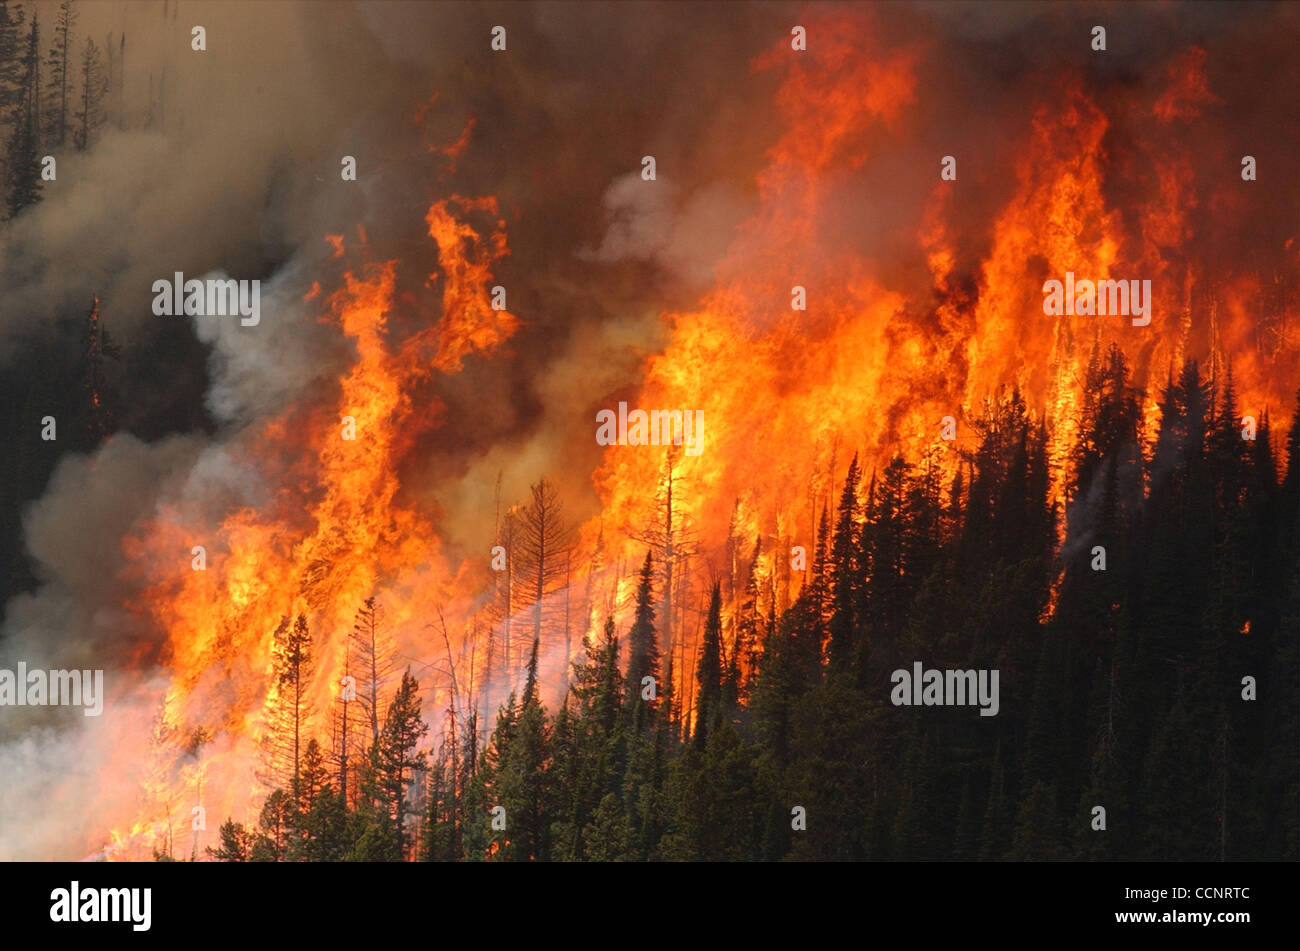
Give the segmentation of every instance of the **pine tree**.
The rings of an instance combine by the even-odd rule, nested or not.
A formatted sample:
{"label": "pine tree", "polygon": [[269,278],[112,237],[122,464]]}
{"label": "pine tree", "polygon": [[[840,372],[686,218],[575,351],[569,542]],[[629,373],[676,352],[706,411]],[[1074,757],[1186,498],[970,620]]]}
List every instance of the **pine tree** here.
{"label": "pine tree", "polygon": [[[559,628],[565,602],[552,596],[557,592],[567,589],[567,574],[572,545],[571,529],[566,520],[558,492],[550,481],[543,478],[531,487],[531,498],[520,514],[515,556],[520,592],[531,607],[531,641],[540,647],[554,641],[553,633]],[[569,666],[567,656],[563,667]]]}
{"label": "pine tree", "polygon": [[306,741],[304,733],[313,712],[307,694],[313,667],[312,639],[304,616],[299,614],[292,624],[287,616],[282,618],[273,635],[272,652],[272,689],[268,699],[271,716],[270,726],[263,741],[269,771],[263,778],[268,785],[287,788],[292,799],[296,797],[300,773],[301,753]]}
{"label": "pine tree", "polygon": [[722,633],[720,584],[715,582],[710,597],[710,603],[696,675],[698,685],[693,740],[694,747],[699,751],[705,747],[710,732],[715,730],[722,717],[722,672],[721,643]]}
{"label": "pine tree", "polygon": [[350,802],[348,793],[357,794],[356,782],[350,782],[350,777],[355,774],[359,765],[358,758],[353,756],[353,748],[356,743],[356,730],[354,706],[357,702],[356,681],[352,665],[353,643],[350,637],[344,648],[344,663],[336,707],[332,714],[332,755],[338,770],[339,793],[344,802]]}
{"label": "pine tree", "polygon": [[583,831],[583,841],[588,843],[586,857],[589,861],[604,862],[628,861],[633,854],[635,833],[618,796],[610,793],[603,797]]}
{"label": "pine tree", "polygon": [[292,834],[286,852],[290,861],[333,861],[341,859],[346,854],[346,805],[331,781],[325,755],[317,741],[313,739],[308,742],[303,755],[301,773],[292,809]]}
{"label": "pine tree", "polygon": [[832,674],[855,676],[858,653],[857,626],[858,590],[863,581],[864,567],[860,563],[859,520],[860,510],[857,494],[860,475],[856,454],[847,472],[837,511],[831,551],[832,572],[831,599],[832,604],[829,625],[829,669]]}
{"label": "pine tree", "polygon": [[1150,468],[1150,492],[1141,516],[1141,534],[1136,541],[1145,558],[1140,579],[1141,641],[1139,648],[1152,665],[1140,685],[1146,696],[1138,699],[1140,707],[1151,703],[1150,713],[1157,716],[1169,709],[1180,661],[1200,652],[1205,642],[1205,593],[1214,589],[1214,488],[1206,457],[1209,417],[1212,404],[1210,382],[1201,378],[1195,361],[1189,361],[1175,381],[1165,388],[1160,401],[1161,420]]}
{"label": "pine tree", "polygon": [[424,830],[421,838],[420,859],[427,862],[452,861],[461,859],[460,825],[459,804],[453,779],[449,756],[444,748],[432,763],[427,780],[427,802],[424,820]]}
{"label": "pine tree", "polygon": [[49,72],[48,90],[52,107],[48,116],[48,139],[51,145],[61,147],[65,144],[66,139],[70,85],[69,67],[71,55],[71,32],[78,16],[71,0],[64,0],[60,3],[54,22],[52,43],[47,56],[47,65]]}
{"label": "pine tree", "polygon": [[218,861],[229,862],[247,862],[251,860],[255,836],[241,824],[228,818],[219,829],[219,845],[215,847],[210,846],[205,849],[206,854]]}
{"label": "pine tree", "polygon": [[[743,740],[732,723],[725,719],[710,736],[702,752],[681,757],[673,765],[679,776],[665,791],[666,837],[670,839],[661,849],[662,857],[670,860],[688,858],[709,861],[752,861],[760,855],[764,815],[766,811],[765,792],[760,786],[756,750]],[[684,837],[690,844],[686,855],[678,854]]]}
{"label": "pine tree", "polygon": [[1288,539],[1292,551],[1300,550],[1300,537],[1291,534],[1300,510],[1300,390],[1297,390],[1292,422],[1287,434],[1286,445],[1286,471],[1281,485],[1279,505],[1279,518],[1284,535],[1291,535]]}
{"label": "pine tree", "polygon": [[484,697],[515,690],[515,666],[512,660],[512,628],[515,599],[515,575],[517,556],[515,541],[519,526],[517,510],[514,506],[502,516],[500,510],[501,473],[495,485],[496,513],[493,553],[493,558],[502,557],[503,563],[498,567],[494,560],[492,575],[492,591],[485,611],[491,624],[484,668]]}
{"label": "pine tree", "polygon": [[23,20],[21,5],[16,3],[11,7],[9,0],[0,0],[0,128],[12,124],[14,118],[12,114],[22,100],[23,85],[22,40],[21,28]]}
{"label": "pine tree", "polygon": [[383,607],[372,595],[364,601],[357,613],[352,632],[349,655],[356,680],[356,698],[370,729],[372,746],[379,741],[381,712],[385,703],[388,684],[395,672],[393,661],[395,649],[391,636],[385,624]]}
{"label": "pine tree", "polygon": [[[584,659],[575,665],[570,693],[557,714],[548,745],[551,755],[546,775],[551,857],[563,861],[586,860],[598,856],[611,860],[627,858],[635,840],[623,810],[624,793],[637,797],[626,784],[637,781],[638,771],[628,769],[628,749],[623,712],[625,681],[618,661],[619,643],[612,617],[607,617],[602,637],[589,639],[584,648]],[[620,840],[616,847],[592,840],[592,835],[617,834]],[[620,819],[615,822],[615,805]]]}
{"label": "pine tree", "polygon": [[[657,705],[652,701],[642,701],[643,679],[652,676],[657,684],[660,678],[659,657],[655,625],[656,614],[652,598],[652,589],[654,576],[651,554],[648,550],[640,574],[640,578],[636,594],[635,616],[627,638],[629,655],[626,682],[626,702],[630,710],[635,708],[635,704],[647,703],[651,712]],[[643,723],[648,726],[649,717]]]}
{"label": "pine tree", "polygon": [[466,790],[465,801],[465,851],[467,859],[473,861],[498,860],[506,858],[512,839],[509,811],[505,814],[506,828],[504,832],[493,828],[491,811],[499,808],[506,809],[504,783],[510,746],[518,731],[518,699],[512,692],[498,710],[495,724],[482,750],[477,768]]}
{"label": "pine tree", "polygon": [[[792,805],[799,804],[807,809],[807,831],[794,833],[792,859],[823,861],[840,861],[895,857],[886,851],[869,852],[868,838],[872,808],[884,804],[883,777],[898,778],[904,771],[896,761],[886,764],[882,759],[879,705],[874,698],[843,678],[829,678],[794,704],[788,758],[780,789],[785,828],[790,827]],[[878,820],[883,820],[888,810],[882,810]]]}
{"label": "pine tree", "polygon": [[813,549],[813,563],[798,598],[803,604],[802,612],[806,618],[808,650],[812,651],[812,643],[815,642],[817,664],[820,671],[824,646],[828,638],[827,621],[829,616],[831,577],[829,504],[824,504],[818,517],[816,537]]}
{"label": "pine tree", "polygon": [[550,858],[549,845],[550,817],[548,808],[549,794],[550,736],[545,712],[535,692],[522,705],[511,736],[502,751],[502,761],[496,777],[500,795],[500,803],[506,808],[508,841],[500,857],[514,861],[544,861]]}
{"label": "pine tree", "polygon": [[292,828],[293,816],[293,805],[292,798],[284,789],[273,789],[264,802],[259,818],[258,826],[259,830],[250,853],[249,861],[268,862],[284,861]]}
{"label": "pine tree", "polygon": [[[674,445],[666,448],[648,525],[628,535],[658,555],[659,590],[661,595],[660,630],[662,647],[670,670],[674,667],[675,651],[684,651],[684,644],[679,643],[676,626],[684,605],[685,585],[682,576],[686,561],[698,552],[697,541],[687,508],[682,502],[682,477],[677,473],[684,459],[682,447]],[[671,676],[662,693],[670,696],[673,687]]]}
{"label": "pine tree", "polygon": [[393,834],[393,848],[399,861],[407,857],[409,837],[405,822],[409,813],[407,794],[412,771],[426,769],[427,753],[416,748],[429,729],[422,719],[418,683],[408,670],[403,675],[399,686],[389,706],[376,751],[376,785],[382,794]]}
{"label": "pine tree", "polygon": [[312,800],[309,812],[298,820],[300,832],[302,837],[294,857],[300,861],[321,862],[344,861],[354,845],[356,826],[340,791],[327,781]]}
{"label": "pine tree", "polygon": [[748,563],[739,603],[735,607],[735,618],[733,624],[735,635],[733,646],[724,663],[724,706],[733,707],[747,701],[757,672],[757,665],[763,637],[762,591],[766,586],[761,572],[762,538],[757,535]]}
{"label": "pine tree", "polygon": [[8,148],[8,169],[10,178],[9,217],[14,217],[25,208],[41,199],[41,171],[39,159],[40,115],[39,27],[37,14],[33,13],[26,53],[20,58],[20,77],[15,121]]}
{"label": "pine tree", "polygon": [[759,672],[751,700],[751,707],[755,715],[755,732],[776,761],[784,766],[789,750],[791,708],[809,685],[802,682],[798,670],[792,629],[801,615],[797,601],[774,626],[765,639],[759,662]]}
{"label": "pine tree", "polygon": [[328,779],[324,763],[324,755],[317,740],[313,738],[307,743],[302,756],[300,776],[297,789],[293,791],[296,809],[299,815],[304,815],[309,811],[312,802],[320,791],[327,785]]}
{"label": "pine tree", "polygon": [[[889,670],[897,666],[898,646],[912,602],[922,579],[910,563],[911,552],[915,546],[909,537],[915,529],[910,520],[911,465],[900,457],[894,457],[878,479],[873,478],[868,496],[858,558],[868,577],[860,601],[870,638],[857,645],[857,656],[845,659],[843,674],[859,685],[884,682]],[[851,618],[856,595],[853,586],[846,584],[840,595],[846,600],[844,606],[835,608]],[[847,570],[852,571],[851,549],[846,548]]]}
{"label": "pine tree", "polygon": [[98,297],[94,297],[87,320],[86,341],[83,357],[84,369],[81,382],[82,392],[82,414],[86,423],[79,428],[84,437],[83,444],[88,452],[97,447],[101,441],[114,431],[114,416],[106,390],[104,367],[104,358],[118,359],[120,351],[101,322]]}
{"label": "pine tree", "polygon": [[76,146],[79,151],[85,151],[92,143],[97,131],[104,121],[103,101],[107,94],[108,88],[100,51],[91,38],[87,38],[82,54],[80,69],[82,90],[75,118],[77,123]]}

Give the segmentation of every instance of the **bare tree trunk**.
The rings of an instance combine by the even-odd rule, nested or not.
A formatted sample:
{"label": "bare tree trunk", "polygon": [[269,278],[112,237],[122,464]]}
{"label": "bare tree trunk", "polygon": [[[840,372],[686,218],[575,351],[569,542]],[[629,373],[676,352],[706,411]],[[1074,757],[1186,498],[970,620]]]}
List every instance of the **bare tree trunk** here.
{"label": "bare tree trunk", "polygon": [[571,565],[571,552],[565,552],[565,559],[564,645],[563,674],[563,681],[566,693],[568,689],[570,681],[571,648],[570,613]]}
{"label": "bare tree trunk", "polygon": [[342,710],[340,758],[340,792],[343,802],[347,803],[347,779],[349,744],[349,735],[348,731],[350,715],[348,706],[349,701],[347,692],[350,686],[347,682],[350,675],[350,642],[345,649],[344,689],[341,696]]}
{"label": "bare tree trunk", "polygon": [[665,519],[663,556],[664,560],[665,582],[663,597],[664,652],[671,658],[673,643],[673,587],[675,554],[674,545],[673,496],[675,459],[670,448],[667,459]]}

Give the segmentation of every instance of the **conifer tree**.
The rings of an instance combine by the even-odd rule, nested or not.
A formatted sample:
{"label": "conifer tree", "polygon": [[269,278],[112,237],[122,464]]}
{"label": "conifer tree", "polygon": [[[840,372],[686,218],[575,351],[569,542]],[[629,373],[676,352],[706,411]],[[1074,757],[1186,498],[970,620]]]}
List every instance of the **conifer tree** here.
{"label": "conifer tree", "polygon": [[379,742],[380,724],[389,684],[395,672],[393,660],[395,651],[391,636],[385,623],[383,607],[376,597],[372,596],[365,600],[357,613],[351,636],[351,645],[349,649],[350,665],[356,680],[356,698],[371,732],[371,745]]}
{"label": "conifer tree", "polygon": [[104,110],[103,103],[108,91],[108,87],[100,51],[92,39],[87,38],[80,60],[80,71],[81,91],[75,116],[76,123],[75,142],[78,151],[84,151],[91,146],[99,127],[104,123]]}
{"label": "conifer tree", "polygon": [[515,861],[546,861],[549,857],[548,770],[550,758],[548,726],[544,709],[534,690],[521,706],[509,740],[502,748],[501,762],[496,778],[501,804],[506,809],[508,839],[500,858]]}
{"label": "conifer tree", "polygon": [[0,0],[0,130],[8,126],[14,121],[12,113],[22,100],[23,65],[22,61],[23,37],[22,32],[23,12],[20,3],[11,4],[8,0]]}
{"label": "conifer tree", "polygon": [[[682,477],[677,473],[683,460],[683,447],[674,445],[665,450],[650,521],[643,529],[629,532],[630,537],[658,553],[657,561],[662,610],[659,614],[662,648],[672,666],[674,647],[677,643],[675,632],[675,607],[681,581],[680,572],[683,562],[696,552],[695,535],[682,501]],[[671,690],[671,684],[666,684],[662,692],[667,696]]]}
{"label": "conifer tree", "polygon": [[39,27],[38,16],[33,12],[26,51],[20,58],[20,75],[16,113],[8,148],[8,169],[10,177],[10,186],[8,212],[11,218],[41,198],[41,172],[39,158],[40,136],[40,114]]}
{"label": "conifer tree", "polygon": [[77,13],[71,0],[62,0],[55,15],[52,43],[47,56],[47,65],[49,74],[48,87],[51,108],[47,117],[49,130],[48,139],[51,145],[61,147],[65,145],[68,121],[68,106],[71,90],[71,76],[69,70],[72,49],[71,32],[77,18]]}
{"label": "conifer tree", "polygon": [[858,520],[860,511],[857,495],[860,476],[856,453],[847,472],[838,507],[831,550],[832,575],[831,600],[832,604],[829,625],[829,669],[832,674],[854,675],[858,652],[857,637],[858,618],[855,613],[858,606],[858,589],[863,582],[864,568],[859,562],[860,545]]}
{"label": "conifer tree", "polygon": [[293,817],[293,805],[292,798],[284,789],[273,789],[264,802],[259,818],[258,826],[259,831],[250,853],[250,860],[261,862],[278,862],[284,860],[292,829]]}
{"label": "conifer tree", "polygon": [[304,616],[299,614],[291,625],[288,615],[282,618],[273,635],[272,650],[272,690],[268,700],[270,711],[270,726],[263,741],[269,772],[263,777],[269,786],[287,788],[291,799],[296,798],[300,772],[301,753],[306,744],[305,730],[313,712],[307,693],[313,669],[312,639]]}
{"label": "conifer tree", "polygon": [[660,678],[659,657],[655,626],[655,613],[652,588],[654,575],[651,554],[648,550],[640,574],[640,578],[636,594],[635,616],[628,634],[628,650],[629,656],[626,683],[626,702],[631,710],[635,704],[650,703],[650,711],[656,705],[650,701],[642,701],[643,679],[648,676],[655,678],[656,684]]}
{"label": "conifer tree", "polygon": [[535,642],[538,650],[557,641],[556,633],[562,629],[564,601],[556,597],[556,593],[567,589],[569,562],[572,546],[571,529],[566,520],[558,492],[548,479],[542,478],[532,486],[530,501],[519,514],[519,528],[515,543],[517,580],[526,604],[530,605],[530,641]]}
{"label": "conifer tree", "polygon": [[696,675],[698,685],[693,743],[697,750],[702,750],[706,744],[709,733],[715,729],[722,716],[722,674],[721,641],[722,633],[720,584],[715,581],[710,598],[710,603]]}
{"label": "conifer tree", "polygon": [[422,718],[418,683],[407,668],[389,706],[376,750],[376,784],[384,799],[387,816],[391,820],[394,853],[399,860],[405,859],[408,851],[409,837],[406,820],[409,813],[407,798],[408,787],[413,771],[426,769],[427,753],[417,748],[429,729]]}
{"label": "conifer tree", "polygon": [[206,854],[217,861],[230,862],[247,862],[252,860],[252,852],[255,837],[241,824],[228,819],[219,829],[219,845],[206,847]]}

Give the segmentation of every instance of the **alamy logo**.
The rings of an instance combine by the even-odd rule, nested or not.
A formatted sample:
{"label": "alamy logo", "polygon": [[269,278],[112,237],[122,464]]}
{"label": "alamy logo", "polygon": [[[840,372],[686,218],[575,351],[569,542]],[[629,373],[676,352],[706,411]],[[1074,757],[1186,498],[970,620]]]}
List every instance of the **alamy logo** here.
{"label": "alamy logo", "polygon": [[173,281],[162,279],[153,282],[152,289],[155,295],[152,307],[154,316],[241,316],[241,326],[256,326],[260,321],[260,280],[210,279],[204,282],[196,279],[185,280],[182,272],[175,272]]}
{"label": "alamy logo", "polygon": [[103,670],[28,670],[25,663],[19,661],[16,671],[0,668],[0,706],[85,706],[84,715],[88,717],[99,716],[103,708]]}
{"label": "alamy logo", "polygon": [[1044,294],[1043,313],[1048,316],[1099,315],[1117,315],[1132,316],[1132,326],[1147,326],[1151,320],[1151,280],[1106,280],[1095,282],[1087,279],[1075,282],[1073,271],[1067,272],[1065,282],[1052,279],[1045,282],[1042,289]]}
{"label": "alamy logo", "polygon": [[999,710],[999,673],[998,669],[960,670],[923,669],[922,662],[914,662],[912,672],[900,668],[894,671],[890,681],[896,685],[891,692],[891,700],[894,706],[909,705],[980,705],[980,717],[996,716]]}
{"label": "alamy logo", "polygon": [[596,415],[597,424],[596,441],[601,446],[619,445],[634,446],[648,445],[661,446],[673,445],[684,446],[685,455],[698,456],[701,452],[703,410],[634,410],[629,413],[626,402],[619,402],[617,416],[612,409],[601,409]]}
{"label": "alamy logo", "polygon": [[69,889],[55,888],[50,895],[51,900],[50,919],[55,922],[132,922],[134,932],[148,931],[151,926],[151,888],[80,888],[79,882],[74,880]]}

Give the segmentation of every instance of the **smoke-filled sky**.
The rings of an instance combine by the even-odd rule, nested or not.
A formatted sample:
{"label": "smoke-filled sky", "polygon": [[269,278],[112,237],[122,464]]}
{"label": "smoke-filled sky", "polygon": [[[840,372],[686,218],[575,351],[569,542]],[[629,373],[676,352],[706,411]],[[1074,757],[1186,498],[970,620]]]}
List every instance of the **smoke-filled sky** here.
{"label": "smoke-filled sky", "polygon": [[[19,382],[36,371],[25,358],[33,346],[74,351],[91,295],[134,372],[111,378],[120,432],[93,456],[66,455],[42,496],[23,511],[24,543],[41,585],[4,607],[0,666],[115,667],[126,655],[150,657],[160,632],[140,630],[128,609],[139,580],[119,573],[121,539],[163,499],[184,499],[212,515],[266,504],[276,491],[247,466],[244,437],[258,424],[314,392],[324,404],[354,354],[307,293],[341,280],[327,234],[379,261],[400,258],[393,339],[437,319],[442,305],[425,211],[446,196],[495,196],[511,253],[492,268],[521,324],[512,338],[414,393],[440,421],[404,461],[403,494],[430,514],[452,562],[489,546],[499,473],[503,500],[520,501],[541,474],[556,479],[575,520],[596,515],[594,410],[635,395],[646,358],[667,343],[662,314],[695,307],[722,270],[733,275],[746,250],[744,224],[759,213],[758,177],[786,129],[773,51],[788,50],[791,25],[808,24],[808,58],[832,40],[816,26],[847,16],[863,38],[863,55],[910,63],[916,82],[906,107],[874,128],[868,163],[831,170],[829,207],[804,253],[851,250],[878,281],[924,311],[935,296],[919,240],[941,155],[958,155],[960,185],[948,209],[959,283],[975,284],[1033,118],[1063,75],[1076,75],[1109,112],[1107,202],[1123,213],[1154,179],[1134,144],[1173,136],[1197,183],[1238,176],[1240,155],[1253,154],[1274,198],[1265,208],[1204,203],[1188,212],[1198,255],[1210,262],[1253,248],[1249,270],[1295,276],[1296,209],[1300,206],[1299,9],[1289,4],[800,4],[556,3],[519,4],[151,2],[79,4],[73,42],[123,50],[121,101],[110,92],[109,122],[90,151],[57,150],[58,174],[37,205],[0,226],[0,372]],[[78,790],[93,785],[101,802],[130,802],[132,778],[108,771],[108,751],[153,716],[158,682],[143,674],[119,682],[116,718],[0,709],[0,858],[79,857],[99,817],[81,815]],[[152,316],[152,284],[177,272],[262,280],[261,324]],[[1145,118],[1192,46],[1204,48],[1211,92],[1196,122],[1161,128]],[[642,188],[641,158],[656,157],[656,187]],[[1107,52],[1089,49],[1092,25],[1107,26]],[[340,180],[342,156],[357,158],[357,182]],[[493,26],[507,27],[506,52],[489,48]],[[207,51],[190,50],[192,26],[205,27]],[[25,4],[52,22],[55,3]],[[176,343],[179,321],[200,345]]]}
{"label": "smoke-filled sky", "polygon": [[[754,176],[781,128],[773,99],[779,76],[754,62],[816,5],[504,4],[141,3],[86,5],[76,27],[82,37],[125,38],[125,131],[107,130],[91,154],[60,155],[59,179],[38,208],[6,226],[3,237],[0,357],[10,365],[22,337],[52,333],[97,293],[107,329],[128,348],[161,331],[149,308],[152,281],[176,272],[262,278],[279,289],[261,326],[217,341],[206,369],[219,377],[206,402],[217,422],[238,424],[331,372],[342,354],[295,301],[329,252],[322,235],[365,229],[374,257],[431,253],[421,215],[431,199],[450,193],[498,196],[512,252],[498,275],[525,324],[505,358],[457,378],[435,467],[451,478],[498,447],[544,471],[585,446],[590,466],[595,446],[555,445],[555,427],[538,443],[538,423],[590,405],[599,388],[635,385],[640,356],[661,341],[660,312],[691,305],[755,201]],[[826,242],[849,242],[901,284],[928,278],[914,238],[939,154],[960,154],[963,181],[957,213],[979,223],[962,246],[972,267],[989,240],[987,224],[1006,197],[1037,78],[1073,68],[1120,97],[1148,98],[1189,43],[1203,44],[1221,105],[1211,108],[1217,140],[1186,145],[1193,164],[1222,158],[1227,141],[1251,149],[1264,169],[1296,171],[1295,12],[1282,5],[1126,5],[938,4],[871,6],[872,40],[879,48],[915,52],[920,93],[888,144],[842,190],[842,219],[828,219]],[[127,427],[171,402],[164,380],[205,372],[159,365],[156,378],[124,380],[119,412]],[[1280,237],[1293,231],[1295,200],[1273,204],[1275,220],[1250,219],[1255,235]],[[469,144],[453,170],[427,147],[453,142],[472,118]],[[405,276],[414,313],[438,306],[415,267]],[[1096,21],[1110,28],[1104,59],[1076,38]],[[655,155],[662,188],[638,190],[641,157]],[[1152,130],[1125,127],[1123,112],[1112,117],[1115,149]],[[344,184],[338,174],[341,155],[357,156],[360,181]],[[509,29],[505,55],[488,49],[489,30],[500,23]],[[190,51],[190,27],[206,27],[208,51]],[[516,496],[533,477],[519,472],[505,494]],[[1108,182],[1121,206],[1125,181]],[[1242,235],[1222,236],[1229,250]]]}

